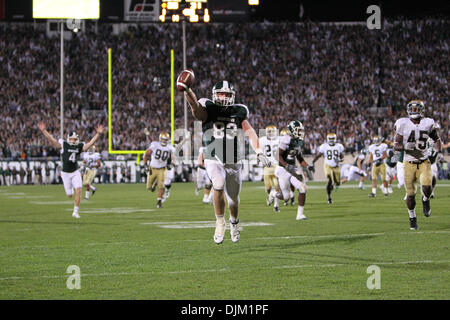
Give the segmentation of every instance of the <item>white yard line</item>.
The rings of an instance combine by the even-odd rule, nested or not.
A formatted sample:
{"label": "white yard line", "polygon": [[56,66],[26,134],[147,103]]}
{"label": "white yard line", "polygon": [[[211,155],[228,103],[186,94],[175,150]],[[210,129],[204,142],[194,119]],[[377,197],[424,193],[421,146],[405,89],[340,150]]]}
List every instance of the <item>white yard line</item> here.
{"label": "white yard line", "polygon": [[[277,266],[257,267],[260,269],[285,269],[308,268],[323,268],[346,267],[360,266],[379,265],[396,265],[419,264],[439,264],[450,263],[450,260],[418,260],[414,261],[399,261],[383,262],[349,263],[327,264],[316,264],[294,265],[283,265]],[[178,274],[205,273],[215,273],[233,271],[229,268],[223,268],[221,269],[205,269],[195,270],[163,271],[137,272],[115,272],[93,273],[80,274],[81,277],[102,277],[131,276],[152,275],[159,274],[163,275]],[[15,280],[23,280],[51,278],[65,278],[71,275],[69,274],[65,275],[45,275],[25,277],[19,276],[1,277],[0,281]]]}

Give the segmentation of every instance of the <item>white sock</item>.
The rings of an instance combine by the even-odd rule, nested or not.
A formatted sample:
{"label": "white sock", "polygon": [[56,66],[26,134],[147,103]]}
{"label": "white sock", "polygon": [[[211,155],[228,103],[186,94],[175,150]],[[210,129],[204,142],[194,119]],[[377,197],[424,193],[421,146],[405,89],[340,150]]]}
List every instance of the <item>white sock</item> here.
{"label": "white sock", "polygon": [[207,201],[208,199],[208,195],[206,194],[204,194],[203,201]]}
{"label": "white sock", "polygon": [[220,216],[217,216],[216,214],[216,220],[222,223],[225,223],[225,219],[224,215]]}
{"label": "white sock", "polygon": [[157,199],[158,201],[163,199],[159,197]]}
{"label": "white sock", "polygon": [[416,217],[416,215],[415,208],[411,210],[408,209],[408,211],[410,218],[412,218]]}
{"label": "white sock", "polygon": [[293,198],[295,194],[294,193],[293,191],[290,191],[290,198]]}
{"label": "white sock", "polygon": [[304,214],[304,206],[298,206],[298,210],[297,217],[299,216],[303,216]]}
{"label": "white sock", "polygon": [[425,202],[429,200],[430,199],[425,196],[424,195],[422,201]]}
{"label": "white sock", "polygon": [[79,209],[79,207],[78,206],[74,206],[74,212],[78,213]]}
{"label": "white sock", "polygon": [[280,199],[279,198],[275,196],[274,205],[276,207],[280,206],[279,205],[279,201]]}
{"label": "white sock", "polygon": [[97,189],[91,185],[90,184],[90,189],[92,189],[94,191]]}
{"label": "white sock", "polygon": [[212,189],[209,194],[207,200],[208,198],[208,202],[209,201],[212,199],[213,195]]}
{"label": "white sock", "polygon": [[376,188],[372,188],[372,193],[375,194],[376,194]]}
{"label": "white sock", "polygon": [[85,196],[88,200],[90,193],[89,191],[86,191]]}
{"label": "white sock", "polygon": [[234,224],[235,223],[239,220],[238,219],[231,216],[230,217],[230,222]]}
{"label": "white sock", "polygon": [[364,186],[363,185],[363,182],[360,181],[359,186],[360,187]]}

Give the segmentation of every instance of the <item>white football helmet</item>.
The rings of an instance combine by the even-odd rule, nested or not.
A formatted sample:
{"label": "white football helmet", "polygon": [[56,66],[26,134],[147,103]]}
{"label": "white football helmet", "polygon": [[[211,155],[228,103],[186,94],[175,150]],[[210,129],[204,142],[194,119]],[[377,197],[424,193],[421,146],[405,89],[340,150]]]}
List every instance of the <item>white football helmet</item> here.
{"label": "white football helmet", "polygon": [[[213,102],[217,105],[224,106],[230,106],[234,104],[235,98],[235,91],[233,85],[229,82],[225,80],[219,82],[215,84],[212,90],[212,98]],[[219,97],[217,93],[225,93],[229,95],[227,96],[223,96]]]}
{"label": "white football helmet", "polygon": [[[79,142],[79,137],[76,132],[72,132],[72,133],[68,135],[67,140],[70,145],[77,145]],[[74,139],[75,139],[75,141],[71,141]]]}

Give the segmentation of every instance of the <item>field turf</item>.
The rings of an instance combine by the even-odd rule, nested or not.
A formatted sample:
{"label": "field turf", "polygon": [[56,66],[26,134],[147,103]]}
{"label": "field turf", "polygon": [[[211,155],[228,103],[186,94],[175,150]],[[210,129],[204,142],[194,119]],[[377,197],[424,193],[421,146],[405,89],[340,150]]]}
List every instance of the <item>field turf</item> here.
{"label": "field turf", "polygon": [[[265,193],[262,183],[244,183],[241,195],[240,219],[242,228],[240,242],[230,242],[228,229],[223,245],[213,243],[214,221],[213,206],[201,204],[201,196],[195,196],[193,183],[173,183],[170,197],[162,209],[156,209],[156,194],[146,191],[144,184],[97,185],[99,191],[88,201],[82,201],[80,211],[81,219],[72,218],[73,203],[65,197],[63,186],[22,186],[0,187],[0,299],[203,299],[450,299],[450,183],[439,181],[432,204],[432,216],[424,218],[419,195],[417,199],[418,232],[409,230],[409,217],[403,200],[404,190],[394,186],[394,194],[386,198],[379,190],[376,198],[368,198],[369,184],[363,192],[353,184],[345,185],[333,194],[334,204],[327,205],[324,183],[310,182],[305,209],[307,221],[295,221],[297,206],[281,206],[281,213],[275,213],[265,203]],[[68,278],[67,267],[77,265],[81,273],[81,289],[69,290],[65,284]],[[381,289],[369,290],[367,268],[373,264],[380,268]]]}

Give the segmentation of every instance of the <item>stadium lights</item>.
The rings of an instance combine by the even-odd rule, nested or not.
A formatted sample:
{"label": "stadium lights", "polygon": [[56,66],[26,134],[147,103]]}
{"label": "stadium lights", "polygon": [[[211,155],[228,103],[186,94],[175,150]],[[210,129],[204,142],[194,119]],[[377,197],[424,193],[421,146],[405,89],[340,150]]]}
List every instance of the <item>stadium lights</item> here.
{"label": "stadium lights", "polygon": [[250,5],[254,5],[255,6],[259,5],[259,0],[248,0],[248,4]]}
{"label": "stadium lights", "polygon": [[203,19],[205,23],[210,22],[210,18],[209,11],[208,9],[205,9],[205,13]]}
{"label": "stadium lights", "polygon": [[190,15],[189,17],[189,21],[192,22],[199,22],[199,16],[195,14],[194,15]]}
{"label": "stadium lights", "polygon": [[171,2],[167,2],[167,9],[172,10],[177,10],[179,7],[179,2],[175,1],[169,1]]}
{"label": "stadium lights", "polygon": [[172,22],[179,22],[180,20],[180,16],[178,15],[172,15]]}

